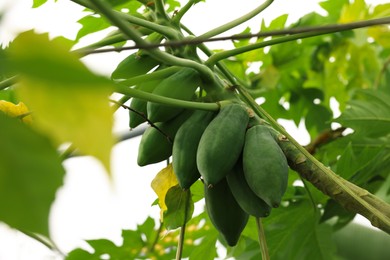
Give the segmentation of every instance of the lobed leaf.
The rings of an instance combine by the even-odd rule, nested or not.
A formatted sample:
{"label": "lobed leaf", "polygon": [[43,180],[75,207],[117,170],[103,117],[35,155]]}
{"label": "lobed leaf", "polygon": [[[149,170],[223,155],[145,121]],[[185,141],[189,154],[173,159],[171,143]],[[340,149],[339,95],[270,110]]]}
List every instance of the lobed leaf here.
{"label": "lobed leaf", "polygon": [[379,137],[388,135],[390,132],[390,95],[381,91],[367,90],[362,90],[357,92],[358,95],[364,99],[355,99],[349,102],[350,107],[344,111],[344,112],[336,121],[343,125],[354,129],[357,135],[368,137]]}

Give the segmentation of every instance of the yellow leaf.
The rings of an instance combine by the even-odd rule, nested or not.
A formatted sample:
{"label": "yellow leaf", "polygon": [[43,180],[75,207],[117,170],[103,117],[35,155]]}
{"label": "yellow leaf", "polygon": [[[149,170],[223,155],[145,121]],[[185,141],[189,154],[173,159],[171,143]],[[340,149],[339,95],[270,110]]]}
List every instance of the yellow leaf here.
{"label": "yellow leaf", "polygon": [[168,191],[171,187],[178,185],[178,181],[173,171],[173,169],[172,164],[169,164],[169,165],[160,171],[151,182],[151,186],[154,191],[157,195],[159,200],[159,205],[161,209],[160,216],[162,222],[163,219],[163,212],[167,210],[167,207],[165,203],[165,198]]}
{"label": "yellow leaf", "polygon": [[30,114],[30,112],[27,107],[23,102],[20,102],[16,105],[13,103],[4,100],[0,100],[0,111],[4,112],[7,115],[11,117],[21,117],[22,122],[26,123],[27,124],[31,124],[32,122],[32,118]]}

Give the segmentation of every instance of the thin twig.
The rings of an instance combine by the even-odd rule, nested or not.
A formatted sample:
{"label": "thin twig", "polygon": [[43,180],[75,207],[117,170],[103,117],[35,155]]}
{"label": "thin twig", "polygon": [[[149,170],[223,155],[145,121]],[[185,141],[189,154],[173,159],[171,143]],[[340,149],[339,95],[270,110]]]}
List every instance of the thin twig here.
{"label": "thin twig", "polygon": [[131,111],[135,113],[144,119],[150,126],[154,128],[158,131],[164,136],[165,136],[170,143],[174,143],[173,142],[172,138],[165,133],[157,126],[153,122],[149,120],[145,114],[134,109],[124,104],[120,104],[119,102],[114,100],[109,100],[112,102],[116,104],[121,107]]}
{"label": "thin twig", "polygon": [[162,47],[178,47],[194,45],[198,45],[203,43],[219,41],[227,41],[256,38],[261,38],[274,36],[293,35],[302,33],[317,32],[319,33],[324,32],[332,31],[333,32],[349,30],[373,26],[385,25],[390,23],[390,17],[384,17],[386,18],[381,18],[363,21],[349,23],[343,24],[337,24],[320,26],[316,26],[296,28],[268,31],[256,33],[242,34],[236,34],[228,36],[217,37],[211,38],[202,38],[198,37],[190,39],[185,39],[177,41],[167,41],[163,43],[149,44],[147,46],[143,45],[142,46],[138,45],[123,47],[113,48],[109,48],[91,51],[90,54],[98,53],[111,52],[115,51],[115,52],[127,50],[142,49],[152,49]]}

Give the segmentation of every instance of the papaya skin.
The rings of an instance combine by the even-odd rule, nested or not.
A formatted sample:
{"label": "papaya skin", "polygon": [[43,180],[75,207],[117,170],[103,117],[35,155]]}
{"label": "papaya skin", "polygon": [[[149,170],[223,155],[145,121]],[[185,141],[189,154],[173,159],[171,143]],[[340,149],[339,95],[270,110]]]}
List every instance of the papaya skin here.
{"label": "papaya skin", "polygon": [[145,166],[151,164],[157,163],[163,161],[167,159],[172,155],[172,151],[173,141],[177,132],[179,128],[191,114],[193,112],[190,110],[185,110],[176,117],[171,120],[167,122],[154,124],[159,128],[151,126],[146,130],[142,136],[138,151],[137,162],[139,166]]}
{"label": "papaya skin", "polygon": [[175,137],[172,154],[173,159],[172,163],[174,172],[182,189],[189,189],[192,184],[199,179],[200,175],[196,163],[196,155],[199,142],[204,131],[214,116],[213,112],[197,110],[190,117],[179,129]]}
{"label": "papaya skin", "polygon": [[263,125],[256,125],[247,130],[243,152],[243,167],[245,178],[249,186],[255,194],[267,203],[270,207],[277,207],[281,204],[282,197],[286,190],[288,182],[288,167],[287,160],[282,151],[270,133],[267,127]]}
{"label": "papaya skin", "polygon": [[[161,81],[152,92],[153,94],[166,97],[182,100],[190,101],[194,96],[195,91],[199,86],[201,82],[198,72],[192,69],[188,68],[183,68],[177,72]],[[173,107],[157,103],[149,102],[147,104],[147,109],[148,119],[152,122],[165,122],[171,119],[177,115],[184,110],[183,108]]]}
{"label": "papaya skin", "polygon": [[223,179],[228,174],[235,164],[240,156],[245,139],[245,133],[249,119],[249,116],[245,107],[235,103],[222,107],[220,111],[211,122],[204,132],[199,143],[197,154],[197,166],[206,184],[213,186]]}
{"label": "papaya skin", "polygon": [[271,207],[254,193],[249,186],[245,178],[244,173],[242,167],[242,163],[240,160],[234,167],[230,173],[228,174],[226,178],[233,195],[237,202],[244,211],[250,215],[259,218],[263,218],[269,216],[271,211]]}
{"label": "papaya skin", "polygon": [[246,212],[244,212],[236,201],[225,178],[211,188],[204,184],[206,209],[211,221],[215,227],[222,235],[226,241],[229,246],[234,246],[236,245],[243,230],[248,222],[249,216]]}

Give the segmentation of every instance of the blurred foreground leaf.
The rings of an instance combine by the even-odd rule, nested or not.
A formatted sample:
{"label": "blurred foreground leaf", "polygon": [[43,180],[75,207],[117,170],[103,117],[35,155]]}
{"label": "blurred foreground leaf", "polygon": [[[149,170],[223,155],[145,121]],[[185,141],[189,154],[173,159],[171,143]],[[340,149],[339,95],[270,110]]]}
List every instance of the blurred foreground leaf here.
{"label": "blurred foreground leaf", "polygon": [[0,113],[0,206],[0,220],[17,229],[41,234],[49,237],[48,218],[51,205],[55,198],[55,194],[57,190],[63,183],[64,170],[58,155],[51,142],[45,137],[37,133],[18,120],[10,118]]}
{"label": "blurred foreground leaf", "polygon": [[81,63],[77,56],[69,51],[70,45],[62,39],[58,38],[50,41],[47,35],[38,35],[30,31],[18,36],[12,44],[9,50],[11,63],[15,71],[21,75],[17,90],[21,100],[25,102],[32,111],[36,125],[60,144],[70,142],[83,153],[98,158],[109,172],[110,166],[110,153],[114,141],[112,133],[113,112],[109,105],[109,96],[111,92],[110,83],[107,79],[94,75]]}

